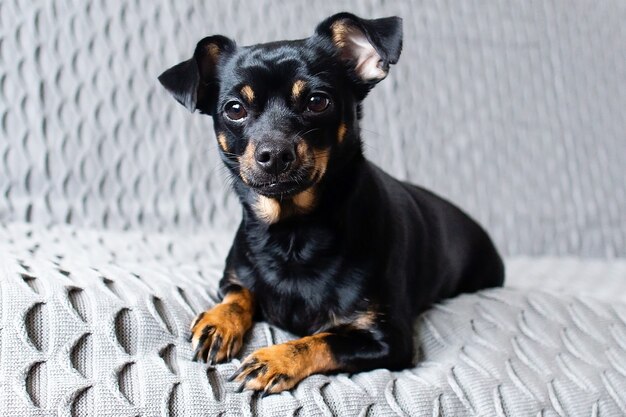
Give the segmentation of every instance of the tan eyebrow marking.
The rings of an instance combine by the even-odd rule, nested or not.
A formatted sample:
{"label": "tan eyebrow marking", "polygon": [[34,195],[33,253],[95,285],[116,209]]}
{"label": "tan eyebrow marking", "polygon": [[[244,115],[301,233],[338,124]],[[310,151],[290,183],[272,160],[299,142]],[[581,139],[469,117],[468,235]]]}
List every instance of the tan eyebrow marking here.
{"label": "tan eyebrow marking", "polygon": [[250,105],[253,101],[255,96],[253,89],[248,85],[244,85],[241,90],[241,94]]}
{"label": "tan eyebrow marking", "polygon": [[292,97],[294,101],[298,99],[304,89],[306,84],[305,81],[301,80],[296,80],[298,81],[295,81],[292,87]]}

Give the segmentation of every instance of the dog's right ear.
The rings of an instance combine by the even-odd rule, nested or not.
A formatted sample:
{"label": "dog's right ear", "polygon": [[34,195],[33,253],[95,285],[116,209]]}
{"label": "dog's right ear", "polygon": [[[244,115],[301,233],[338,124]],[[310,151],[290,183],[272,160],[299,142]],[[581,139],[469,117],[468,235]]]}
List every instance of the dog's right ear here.
{"label": "dog's right ear", "polygon": [[214,114],[219,87],[216,76],[219,60],[232,53],[236,48],[235,42],[228,38],[220,35],[203,38],[197,45],[193,57],[172,67],[161,74],[158,78],[161,83],[173,96],[177,101],[186,107],[189,111],[193,112],[197,109],[206,114]]}
{"label": "dog's right ear", "polygon": [[390,66],[397,63],[402,49],[402,19],[398,17],[389,17],[370,20],[360,18],[352,14],[344,12],[333,15],[319,24],[316,29],[316,34],[331,40],[338,52],[338,56],[350,65],[359,81],[366,84],[370,87],[377,83],[386,77]]}

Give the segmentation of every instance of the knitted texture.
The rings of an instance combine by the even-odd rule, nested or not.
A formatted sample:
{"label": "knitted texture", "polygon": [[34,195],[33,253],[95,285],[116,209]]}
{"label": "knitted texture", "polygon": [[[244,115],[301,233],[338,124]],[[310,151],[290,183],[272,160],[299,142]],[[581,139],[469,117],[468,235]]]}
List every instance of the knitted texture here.
{"label": "knitted texture", "polygon": [[392,174],[423,185],[453,200],[483,223],[506,254],[626,256],[626,188],[623,165],[626,155],[626,2],[619,0],[454,1],[450,0],[277,1],[73,0],[24,1],[3,0],[0,6],[0,196],[0,220],[26,220],[46,224],[65,222],[96,227],[186,231],[225,225],[234,229],[240,212],[237,200],[226,189],[210,118],[189,114],[155,81],[158,73],[190,56],[198,39],[218,32],[232,37],[242,44],[309,36],[318,22],[335,11],[348,10],[369,18],[396,14],[404,18],[404,49],[399,63],[366,100],[363,133],[367,155]]}
{"label": "knitted texture", "polygon": [[[243,357],[259,347],[293,338],[288,333],[264,323],[255,324],[239,358],[214,368],[193,361],[187,328],[194,314],[214,304],[223,254],[219,244],[225,237],[217,234],[200,237],[89,231],[65,227],[41,228],[37,226],[14,224],[0,228],[0,299],[1,305],[0,408],[2,415],[137,416],[287,415],[314,416],[475,416],[624,416],[626,407],[626,300],[617,299],[626,292],[625,263],[611,264],[607,278],[598,262],[585,276],[599,286],[621,273],[621,290],[612,301],[531,290],[497,289],[446,301],[421,316],[416,325],[417,366],[398,373],[383,369],[351,375],[317,375],[307,378],[292,391],[261,398],[251,392],[235,393],[237,384],[225,381]],[[533,274],[546,280],[561,269],[561,261],[540,260]],[[512,273],[511,282],[521,282],[523,277]],[[513,259],[509,265],[527,262]]]}

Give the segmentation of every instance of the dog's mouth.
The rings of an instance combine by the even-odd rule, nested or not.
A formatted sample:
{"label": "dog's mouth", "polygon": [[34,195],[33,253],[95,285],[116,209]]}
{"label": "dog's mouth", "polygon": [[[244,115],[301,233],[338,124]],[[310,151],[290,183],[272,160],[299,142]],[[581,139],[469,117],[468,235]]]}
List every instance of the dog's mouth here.
{"label": "dog's mouth", "polygon": [[311,185],[309,181],[300,181],[292,179],[286,180],[277,180],[269,182],[259,183],[254,183],[250,182],[247,184],[259,194],[268,197],[275,197],[285,198],[293,196],[306,189]]}
{"label": "dog's mouth", "polygon": [[305,155],[300,157],[300,162],[286,171],[278,174],[265,172],[244,162],[240,166],[238,174],[245,184],[256,193],[263,196],[271,198],[281,199],[293,197],[313,186],[320,180],[323,173],[316,169],[315,161],[312,156],[307,157]]}

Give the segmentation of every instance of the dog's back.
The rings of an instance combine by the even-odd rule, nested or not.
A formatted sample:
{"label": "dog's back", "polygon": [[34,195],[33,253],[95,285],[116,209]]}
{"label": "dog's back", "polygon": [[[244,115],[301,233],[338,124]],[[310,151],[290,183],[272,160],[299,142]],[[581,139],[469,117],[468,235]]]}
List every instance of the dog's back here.
{"label": "dog's back", "polygon": [[379,206],[374,210],[380,214],[371,221],[374,234],[371,239],[376,242],[379,252],[376,256],[380,263],[379,267],[383,276],[394,277],[400,291],[406,291],[410,296],[411,311],[414,316],[439,300],[463,293],[502,285],[504,280],[504,265],[491,239],[481,226],[456,206],[428,190],[415,185],[397,180],[370,162],[365,162],[366,180],[362,185],[363,203]]}

